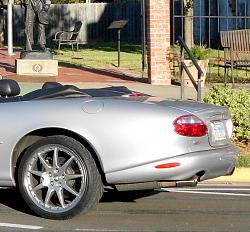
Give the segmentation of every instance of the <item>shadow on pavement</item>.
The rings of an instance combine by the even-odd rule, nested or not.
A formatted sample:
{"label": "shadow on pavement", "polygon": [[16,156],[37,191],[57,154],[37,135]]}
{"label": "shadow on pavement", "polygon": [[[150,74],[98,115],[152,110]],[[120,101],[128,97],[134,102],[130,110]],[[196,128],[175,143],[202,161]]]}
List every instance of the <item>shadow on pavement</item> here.
{"label": "shadow on pavement", "polygon": [[34,214],[25,203],[18,191],[14,188],[8,188],[4,189],[0,189],[0,204],[4,205],[8,207],[26,214],[33,215],[35,215]]}
{"label": "shadow on pavement", "polygon": [[5,68],[6,71],[9,72],[15,73],[16,71],[16,70],[15,66],[12,65],[8,63],[2,62],[0,62],[0,68]]}
{"label": "shadow on pavement", "polygon": [[[114,190],[107,190],[103,195],[100,201],[100,202],[104,203],[119,202],[136,202],[136,200],[142,198],[152,196],[159,193],[159,192],[151,190],[137,191],[127,191],[121,192]],[[19,193],[16,188],[4,188],[0,189],[0,204],[17,211],[34,216],[35,216],[33,212],[29,209]]]}
{"label": "shadow on pavement", "polygon": [[137,199],[151,196],[160,193],[158,192],[153,190],[135,191],[127,191],[121,192],[114,190],[109,190],[105,192],[104,193],[100,201],[100,202],[104,203],[117,202],[136,202]]}
{"label": "shadow on pavement", "polygon": [[148,83],[148,78],[139,77],[135,77],[127,75],[119,71],[112,70],[106,69],[96,69],[89,67],[83,67],[78,65],[72,64],[70,64],[66,62],[59,62],[59,65],[62,67],[74,68],[85,71],[94,73],[98,75],[102,75],[111,77],[123,80],[130,81],[134,81],[144,83]]}

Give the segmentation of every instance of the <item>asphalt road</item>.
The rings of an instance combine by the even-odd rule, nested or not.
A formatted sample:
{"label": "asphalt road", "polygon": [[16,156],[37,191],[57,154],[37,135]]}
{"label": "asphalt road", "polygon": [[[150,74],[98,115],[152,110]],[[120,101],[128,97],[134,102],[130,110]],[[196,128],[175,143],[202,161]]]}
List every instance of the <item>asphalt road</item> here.
{"label": "asphalt road", "polygon": [[22,201],[18,193],[10,189],[0,189],[0,231],[86,231],[92,231],[96,232],[101,231],[110,231],[115,232],[130,231],[140,231],[144,232],[155,231],[210,231],[234,231],[250,231],[250,186],[218,185],[210,185],[201,185],[197,188],[175,189],[163,189],[158,191],[136,192],[126,192],[122,193],[116,192],[106,192],[96,209],[85,215],[81,215],[66,221],[55,221],[42,219],[32,215]]}

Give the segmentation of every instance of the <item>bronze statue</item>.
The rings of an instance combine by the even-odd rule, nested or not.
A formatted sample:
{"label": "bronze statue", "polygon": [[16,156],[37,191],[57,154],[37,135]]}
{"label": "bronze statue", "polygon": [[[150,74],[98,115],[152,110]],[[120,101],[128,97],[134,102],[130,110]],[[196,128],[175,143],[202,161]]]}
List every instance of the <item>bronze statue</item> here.
{"label": "bronze statue", "polygon": [[24,0],[23,5],[24,3],[25,9],[25,25],[26,45],[26,51],[31,51],[34,43],[34,34],[33,30],[35,21],[37,24],[37,29],[38,43],[39,47],[42,51],[46,49],[46,46],[45,25],[48,24],[48,12],[51,2],[50,0]]}
{"label": "bronze statue", "polygon": [[4,22],[4,9],[6,9],[6,1],[5,4],[3,0],[0,0],[0,45],[1,49],[3,47],[4,37],[4,33],[3,29],[5,28],[3,28]]}

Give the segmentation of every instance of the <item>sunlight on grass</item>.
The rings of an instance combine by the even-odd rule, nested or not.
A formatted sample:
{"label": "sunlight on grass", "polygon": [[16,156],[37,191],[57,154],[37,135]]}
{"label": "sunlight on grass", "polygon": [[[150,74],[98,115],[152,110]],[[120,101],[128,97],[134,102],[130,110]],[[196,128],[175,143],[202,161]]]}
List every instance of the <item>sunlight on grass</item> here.
{"label": "sunlight on grass", "polygon": [[[59,66],[76,66],[85,68],[96,69],[107,69],[118,70],[125,74],[133,76],[138,77],[142,76],[142,64],[141,45],[123,43],[121,46],[121,64],[119,69],[117,68],[118,62],[118,54],[116,44],[97,44],[80,48],[78,51],[71,51],[70,47],[67,49],[58,50],[54,50],[55,57],[59,62]],[[224,83],[224,50],[209,49],[205,49],[207,53],[206,56],[210,60],[209,64],[207,76],[206,83]],[[171,65],[173,73],[172,79],[178,82],[179,80],[179,69],[177,61],[179,57],[179,47],[175,46],[170,49],[174,57],[173,61]],[[250,70],[245,68],[239,68],[235,70],[234,74],[236,82],[241,83],[250,83]],[[232,69],[228,68],[228,81],[231,82],[231,70]],[[146,77],[147,70],[144,70],[143,76]]]}
{"label": "sunlight on grass", "polygon": [[[87,68],[100,69],[116,69],[118,64],[118,54],[116,46],[102,46],[98,45],[94,47],[81,48],[77,51],[72,52],[70,49],[56,50],[54,51],[56,59],[58,59],[60,66],[73,65]],[[141,74],[141,49],[140,45],[129,45],[125,44],[121,46],[121,62],[120,69],[125,73],[137,76]]]}

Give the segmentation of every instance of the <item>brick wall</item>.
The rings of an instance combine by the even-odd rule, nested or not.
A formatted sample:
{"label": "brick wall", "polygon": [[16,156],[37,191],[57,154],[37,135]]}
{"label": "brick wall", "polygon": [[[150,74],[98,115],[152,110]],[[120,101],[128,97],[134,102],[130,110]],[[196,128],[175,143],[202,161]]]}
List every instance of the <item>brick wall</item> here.
{"label": "brick wall", "polygon": [[170,36],[170,0],[146,0],[147,8],[147,34],[148,56],[148,64],[149,68],[148,72],[149,78],[149,83],[157,85],[171,85],[171,74],[170,70],[168,56],[169,58]]}

